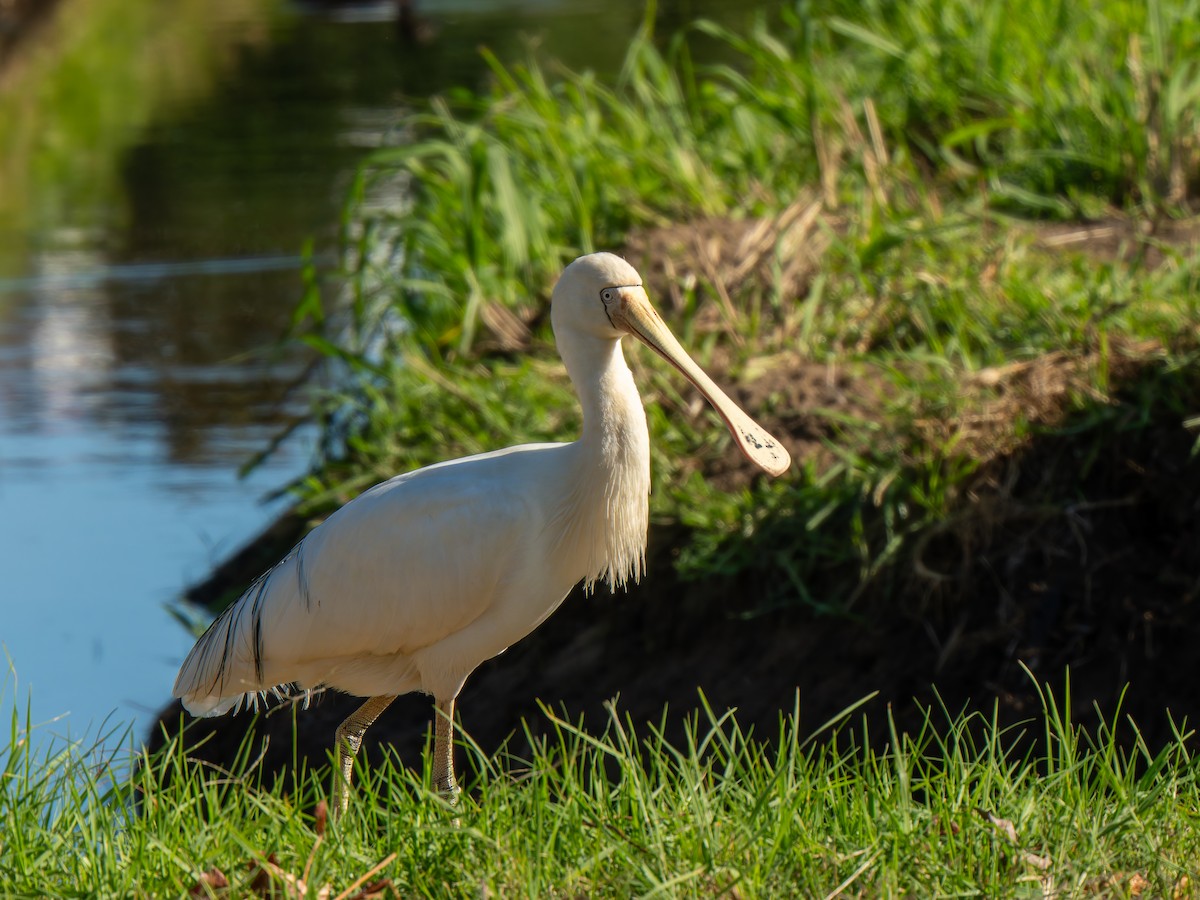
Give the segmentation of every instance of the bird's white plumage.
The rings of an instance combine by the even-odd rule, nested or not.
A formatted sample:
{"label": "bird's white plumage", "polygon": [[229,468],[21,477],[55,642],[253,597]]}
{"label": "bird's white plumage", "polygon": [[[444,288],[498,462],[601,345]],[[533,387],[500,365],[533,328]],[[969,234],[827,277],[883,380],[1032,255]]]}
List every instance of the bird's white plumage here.
{"label": "bird's white plumage", "polygon": [[742,452],[765,471],[780,475],[790,464],[785,449],[741,410],[689,359],[649,304],[636,271],[616,255],[601,253],[579,258],[565,269],[553,293],[551,313],[557,344],[584,411],[582,434],[574,443],[526,445],[437,464],[392,479],[369,490],[330,516],[213,623],[185,659],[173,690],[192,714],[218,715],[267,691],[325,686],[372,698],[339,727],[340,773],[335,811],[344,810],[352,763],[364,731],[396,695],[418,690],[432,694],[440,703],[435,742],[435,776],[440,788],[454,794],[449,725],[454,700],[471,670],[534,630],[580,581],[618,586],[640,576],[644,562],[650,485],[649,442],[644,411],[620,344],[623,336],[634,335],[686,375],[716,408]]}

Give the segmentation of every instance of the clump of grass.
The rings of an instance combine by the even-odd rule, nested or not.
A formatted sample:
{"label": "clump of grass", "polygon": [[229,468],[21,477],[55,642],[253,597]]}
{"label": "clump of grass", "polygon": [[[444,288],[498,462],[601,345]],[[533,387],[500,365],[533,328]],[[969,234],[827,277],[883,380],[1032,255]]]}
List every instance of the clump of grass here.
{"label": "clump of grass", "polygon": [[831,896],[842,890],[871,895],[1012,894],[1019,891],[1135,893],[1134,884],[1161,897],[1192,889],[1199,846],[1197,766],[1183,731],[1161,749],[1146,746],[1132,723],[1111,722],[1090,735],[1071,723],[1069,689],[1060,695],[1044,688],[1039,716],[1018,729],[1001,728],[994,717],[932,709],[915,735],[873,735],[855,724],[855,706],[810,733],[799,708],[781,717],[776,734],[753,736],[703,702],[676,746],[652,726],[638,728],[614,710],[607,728],[597,736],[546,709],[528,759],[483,755],[464,734],[461,744],[474,774],[456,810],[429,790],[429,772],[413,772],[396,759],[362,772],[348,817],[327,830],[321,812],[329,769],[282,780],[260,781],[249,750],[229,772],[194,772],[178,740],[150,759],[131,752],[97,757],[81,743],[55,747],[33,760],[26,731],[14,716],[9,744],[0,753],[0,882],[9,896],[225,896],[217,874],[240,896],[291,895],[300,879],[310,893],[353,894],[365,881],[404,896],[490,892],[495,895],[706,896],[732,891],[741,896]]}
{"label": "clump of grass", "polygon": [[1195,103],[1200,87],[1200,70],[1195,63],[1200,37],[1194,2],[1105,2],[1084,9],[1047,0],[1022,6],[1019,16],[1003,3],[852,3],[812,0],[785,14],[787,29],[781,39],[765,27],[741,39],[709,26],[705,29],[735,43],[755,65],[748,71],[724,73],[738,108],[768,105],[777,118],[805,124],[812,115],[835,126],[834,141],[859,138],[854,127],[835,129],[845,110],[869,103],[875,120],[868,133],[937,168],[968,191],[984,184],[1007,208],[1045,215],[1074,216],[1097,211],[1099,202],[1177,207],[1195,198],[1197,153]]}
{"label": "clump of grass", "polygon": [[[1098,453],[1114,428],[1142,428],[1173,421],[1181,427],[1193,403],[1194,380],[1176,375],[1195,364],[1197,350],[1191,324],[1200,321],[1196,257],[1177,256],[1173,264],[1139,271],[1118,260],[1065,259],[1038,248],[1032,234],[994,229],[990,222],[962,222],[939,230],[915,219],[908,238],[865,274],[857,265],[854,234],[835,240],[821,263],[821,291],[797,304],[794,314],[814,337],[806,354],[861,374],[854,387],[876,393],[847,419],[836,410],[773,410],[785,423],[802,415],[829,420],[828,463],[776,482],[757,481],[731,494],[693,472],[684,480],[667,478],[656,509],[696,529],[679,562],[692,576],[758,570],[769,591],[827,612],[846,606],[865,591],[885,587],[869,582],[907,554],[921,535],[958,514],[981,469],[1004,455],[1016,454],[1038,437],[1059,431],[1074,434],[1075,445]],[[1056,490],[1026,501],[1053,505],[1070,502],[1085,471],[1069,463],[1052,482]],[[815,574],[842,564],[849,576],[840,585],[823,578],[823,600],[810,587]],[[684,415],[685,404],[658,404],[650,421]],[[696,440],[692,449],[711,461],[713,449]]]}

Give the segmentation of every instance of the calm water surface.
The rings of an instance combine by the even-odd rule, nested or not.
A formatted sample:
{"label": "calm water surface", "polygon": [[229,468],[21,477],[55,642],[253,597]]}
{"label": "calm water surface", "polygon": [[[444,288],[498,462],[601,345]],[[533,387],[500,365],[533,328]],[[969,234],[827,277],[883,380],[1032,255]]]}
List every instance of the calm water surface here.
{"label": "calm water surface", "polygon": [[[511,60],[533,36],[541,52],[611,73],[642,16],[641,2],[425,2],[421,5],[435,34],[418,48],[399,41],[387,4],[344,5],[336,15],[296,5],[249,19],[215,4],[205,40],[231,49],[198,91],[164,106],[121,136],[118,151],[97,162],[95,147],[82,147],[60,179],[41,182],[19,214],[0,215],[0,641],[12,664],[0,690],[0,729],[29,703],[40,742],[57,735],[96,736],[102,723],[142,734],[165,699],[192,638],[166,610],[186,586],[254,534],[282,508],[262,497],[305,470],[313,437],[303,430],[247,479],[237,469],[305,406],[289,389],[308,361],[277,346],[301,287],[299,256],[310,238],[320,258],[332,257],[343,192],[357,162],[370,148],[387,142],[409,99],[485,78],[476,50],[484,43]],[[698,13],[738,21],[740,3],[663,3],[659,5],[664,33]],[[96,189],[60,188],[80,181]]]}

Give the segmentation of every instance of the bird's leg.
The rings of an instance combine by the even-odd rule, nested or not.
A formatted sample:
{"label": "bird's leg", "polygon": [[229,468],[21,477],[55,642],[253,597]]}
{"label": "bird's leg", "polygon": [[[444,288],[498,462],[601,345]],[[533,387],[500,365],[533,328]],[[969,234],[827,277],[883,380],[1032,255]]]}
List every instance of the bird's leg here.
{"label": "bird's leg", "polygon": [[438,701],[435,714],[435,737],[433,767],[434,786],[452,805],[456,804],[460,791],[454,776],[453,751],[453,722],[455,699],[451,698],[444,701]]}
{"label": "bird's leg", "polygon": [[354,759],[361,746],[364,732],[395,699],[395,695],[382,695],[368,699],[338,726],[335,739],[339,757],[338,771],[334,772],[334,799],[333,812],[335,820],[347,811],[349,800],[349,790],[352,776]]}

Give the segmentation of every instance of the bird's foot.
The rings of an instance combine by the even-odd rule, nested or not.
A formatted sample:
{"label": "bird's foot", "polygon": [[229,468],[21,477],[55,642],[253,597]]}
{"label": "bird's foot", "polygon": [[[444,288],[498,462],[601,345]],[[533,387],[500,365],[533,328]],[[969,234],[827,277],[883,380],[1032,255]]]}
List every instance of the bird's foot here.
{"label": "bird's foot", "polygon": [[330,811],[335,822],[341,819],[348,810],[350,786],[350,773],[335,771],[333,775],[333,797]]}
{"label": "bird's foot", "polygon": [[[457,812],[461,791],[452,775],[445,778],[440,778],[434,781],[440,798],[447,803],[449,807]],[[456,814],[450,823],[453,828],[459,828],[462,822]]]}
{"label": "bird's foot", "polygon": [[457,805],[461,791],[452,775],[436,780],[436,787],[439,794],[446,802],[453,806]]}

